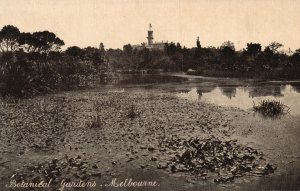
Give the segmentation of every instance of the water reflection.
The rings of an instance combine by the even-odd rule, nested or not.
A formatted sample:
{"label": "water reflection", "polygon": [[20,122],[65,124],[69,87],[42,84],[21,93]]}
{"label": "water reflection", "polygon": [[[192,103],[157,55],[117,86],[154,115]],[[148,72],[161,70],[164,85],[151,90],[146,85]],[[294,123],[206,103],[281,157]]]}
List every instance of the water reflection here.
{"label": "water reflection", "polygon": [[222,94],[226,96],[231,99],[231,98],[235,97],[236,93],[236,88],[219,87],[221,92],[222,92]]}
{"label": "water reflection", "polygon": [[200,98],[202,94],[199,95],[199,91],[198,93],[197,88],[193,88],[192,90],[186,93],[184,92],[179,93],[176,95],[180,98],[185,99],[192,101],[196,101],[199,100],[199,96]]}
{"label": "water reflection", "polygon": [[300,85],[292,85],[292,86],[295,90],[296,91],[299,93],[300,93]]}
{"label": "water reflection", "polygon": [[282,93],[282,92],[285,87],[286,86],[280,85],[282,86],[271,86],[257,87],[253,87],[249,88],[249,96],[252,97],[256,97],[269,96],[280,97],[285,96]]}
{"label": "water reflection", "polygon": [[296,115],[300,114],[300,95],[299,90],[290,85],[282,85],[280,86],[275,86],[243,87],[215,87],[212,91],[208,92],[203,92],[201,88],[192,88],[189,92],[185,93],[178,93],[177,96],[181,98],[190,100],[195,101],[199,100],[207,103],[211,103],[223,106],[228,106],[237,107],[243,109],[247,109],[252,108],[253,102],[257,103],[263,99],[274,99],[279,100],[291,108],[291,114]]}
{"label": "water reflection", "polygon": [[246,109],[252,108],[253,102],[257,103],[263,99],[275,99],[282,102],[291,108],[291,114],[300,114],[300,81],[268,81],[256,79],[221,78],[209,78],[181,75],[148,74],[146,75],[123,75],[120,80],[118,80],[114,86],[122,91],[130,89],[134,91],[138,90],[147,91],[150,89],[156,91],[165,91],[174,93],[181,98],[195,101],[199,100],[204,102],[217,104],[224,106],[231,106]]}

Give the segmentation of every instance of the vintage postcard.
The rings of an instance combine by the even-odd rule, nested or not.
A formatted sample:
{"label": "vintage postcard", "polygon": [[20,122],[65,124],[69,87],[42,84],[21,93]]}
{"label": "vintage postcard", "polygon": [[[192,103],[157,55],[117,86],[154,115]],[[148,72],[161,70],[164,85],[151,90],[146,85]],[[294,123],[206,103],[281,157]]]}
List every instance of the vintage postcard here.
{"label": "vintage postcard", "polygon": [[0,0],[0,191],[197,191],[277,191],[282,190],[293,191],[300,190],[300,12],[300,0],[73,0]]}

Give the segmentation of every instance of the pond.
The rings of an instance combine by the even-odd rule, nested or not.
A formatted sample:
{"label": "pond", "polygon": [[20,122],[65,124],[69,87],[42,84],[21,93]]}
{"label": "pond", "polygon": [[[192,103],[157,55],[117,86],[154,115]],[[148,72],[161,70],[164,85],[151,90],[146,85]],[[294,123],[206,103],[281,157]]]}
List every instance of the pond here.
{"label": "pond", "polygon": [[253,104],[257,104],[261,100],[267,99],[280,101],[289,107],[290,107],[290,114],[295,115],[300,115],[300,81],[279,81],[257,80],[249,79],[227,78],[215,78],[196,76],[191,76],[180,74],[165,74],[163,75],[130,75],[126,76],[116,84],[117,87],[122,88],[128,91],[132,90],[134,91],[138,89],[143,90],[164,91],[171,92],[180,98],[195,101],[200,101],[224,106],[237,107],[246,110],[252,108]]}

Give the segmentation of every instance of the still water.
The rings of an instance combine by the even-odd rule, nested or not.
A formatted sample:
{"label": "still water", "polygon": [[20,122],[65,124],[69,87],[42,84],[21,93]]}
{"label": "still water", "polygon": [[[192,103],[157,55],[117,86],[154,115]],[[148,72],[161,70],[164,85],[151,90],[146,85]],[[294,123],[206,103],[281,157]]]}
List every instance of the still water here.
{"label": "still water", "polygon": [[295,115],[300,115],[300,81],[278,81],[256,80],[247,79],[227,78],[211,78],[195,76],[179,75],[175,75],[133,75],[125,77],[124,79],[118,82],[118,86],[128,89],[133,88],[173,92],[178,98],[187,99],[191,101],[198,101],[215,104],[222,106],[238,107],[246,110],[252,108],[253,104],[265,99],[278,100],[290,107],[290,114]]}
{"label": "still water", "polygon": [[243,109],[247,109],[252,108],[253,104],[257,104],[261,100],[267,99],[272,100],[278,100],[290,107],[290,113],[294,115],[300,114],[300,94],[290,85],[285,85],[280,92],[280,96],[270,95],[265,96],[261,95],[253,96],[252,91],[253,87],[235,87],[225,88],[229,91],[225,92],[223,87],[217,87],[210,92],[202,93],[196,88],[192,88],[189,92],[185,93],[178,93],[177,96],[181,98],[188,99],[194,101],[201,101],[216,104],[222,106],[226,106],[237,107]]}

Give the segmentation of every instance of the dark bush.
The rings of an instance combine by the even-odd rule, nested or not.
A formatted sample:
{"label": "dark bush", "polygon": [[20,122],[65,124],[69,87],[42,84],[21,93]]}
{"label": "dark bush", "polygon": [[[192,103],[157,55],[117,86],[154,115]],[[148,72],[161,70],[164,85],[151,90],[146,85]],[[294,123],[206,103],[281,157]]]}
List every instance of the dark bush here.
{"label": "dark bush", "polygon": [[8,62],[2,65],[0,70],[2,74],[0,78],[1,83],[0,90],[2,96],[23,97],[30,97],[35,95],[42,94],[48,92],[56,86],[57,82],[57,78],[58,74],[51,68],[49,64],[43,64],[22,60],[24,61]]}
{"label": "dark bush", "polygon": [[271,117],[275,117],[280,115],[285,114],[289,112],[289,107],[285,105],[279,101],[275,100],[261,100],[256,106],[254,102],[253,109],[253,110],[260,113],[264,116]]}
{"label": "dark bush", "polygon": [[70,90],[82,86],[88,86],[87,82],[93,80],[97,71],[94,66],[93,62],[66,58],[61,57],[60,60],[45,57],[44,59],[40,59],[36,56],[36,60],[32,60],[31,54],[22,53],[18,54],[3,57],[0,61],[0,70],[1,74],[0,79],[0,94],[5,97],[7,96],[23,98],[24,97],[30,97],[47,93],[51,93],[55,90]]}

